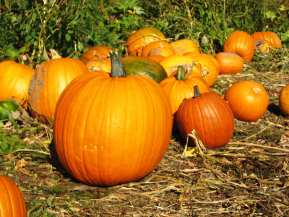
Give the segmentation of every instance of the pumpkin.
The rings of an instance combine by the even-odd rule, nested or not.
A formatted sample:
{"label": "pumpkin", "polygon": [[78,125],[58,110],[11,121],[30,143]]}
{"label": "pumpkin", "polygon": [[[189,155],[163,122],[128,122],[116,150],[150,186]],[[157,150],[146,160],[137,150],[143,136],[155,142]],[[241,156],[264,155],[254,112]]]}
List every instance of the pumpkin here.
{"label": "pumpkin", "polygon": [[95,55],[87,62],[86,66],[90,72],[100,70],[107,72],[110,72],[111,70],[111,60],[109,58],[105,58],[105,59],[98,56],[99,55]]}
{"label": "pumpkin", "polygon": [[[89,72],[85,65],[80,60],[72,58],[63,58],[55,57],[59,55],[53,55],[53,59],[47,62],[44,62],[35,72],[31,79],[28,95],[29,109],[32,114],[32,116],[37,118],[43,123],[47,123],[47,119],[53,122],[56,104],[61,93],[69,82],[81,74]],[[54,54],[57,52],[51,49]]]}
{"label": "pumpkin", "polygon": [[154,60],[154,61],[159,63],[159,62],[166,57],[159,55],[155,55],[153,56],[149,56],[148,59]]}
{"label": "pumpkin", "polygon": [[173,120],[170,102],[164,90],[153,80],[145,76],[126,75],[119,54],[111,51],[112,68],[111,74],[101,71],[97,71],[84,74],[74,79],[65,89],[62,93],[57,104],[56,113],[53,129],[55,145],[60,161],[70,174],[80,181],[90,185],[109,186],[139,180],[155,169],[162,159],[168,147],[170,140]]}
{"label": "pumpkin", "polygon": [[243,31],[233,31],[235,32],[231,33],[227,40],[225,42],[223,49],[224,52],[230,53],[234,53],[238,55],[245,61],[250,62],[253,58],[255,50],[255,43],[253,37],[247,33]]}
{"label": "pumpkin", "polygon": [[147,57],[148,57],[149,54],[152,49],[155,48],[164,47],[162,48],[168,47],[173,49],[171,45],[168,42],[164,41],[156,41],[152,42],[145,46],[142,51],[142,55],[140,56]]}
{"label": "pumpkin", "polygon": [[264,114],[267,109],[269,102],[269,98],[267,92],[261,84],[251,81],[241,81],[232,85],[226,92],[224,98],[228,103],[232,110],[235,118],[238,120],[248,122],[255,122]]}
{"label": "pumpkin", "polygon": [[255,49],[263,55],[267,55],[267,54],[271,53],[270,50],[271,47],[272,49],[272,43],[270,41],[264,40],[255,40]]}
{"label": "pumpkin", "polygon": [[95,56],[96,54],[99,58],[103,59],[107,59],[110,51],[114,50],[115,49],[105,46],[96,46],[87,50],[81,55],[79,59],[85,64],[87,64],[89,60]]}
{"label": "pumpkin", "polygon": [[15,111],[19,109],[19,106],[16,101],[13,100],[9,98],[5,100],[1,100],[0,103],[0,120],[8,120],[9,118],[7,113],[11,114],[11,111]]}
{"label": "pumpkin", "polygon": [[281,90],[279,94],[279,107],[282,113],[286,116],[288,116],[289,114],[289,85],[285,85],[287,86],[284,86]]}
{"label": "pumpkin", "polygon": [[139,75],[146,76],[154,80],[159,83],[160,82],[167,77],[167,75],[165,69],[158,63],[150,59],[144,57],[134,56],[129,56],[122,59],[123,64],[127,75]]}
{"label": "pumpkin", "polygon": [[226,74],[239,73],[242,71],[243,67],[243,60],[241,57],[236,54],[232,53],[221,52],[215,55],[215,59],[219,62],[220,66],[220,74]]}
{"label": "pumpkin", "polygon": [[202,72],[201,71],[198,67],[194,67],[192,68],[193,63],[194,61],[195,63],[194,59],[188,56],[178,55],[174,55],[172,56],[166,57],[162,60],[159,63],[162,65],[166,72],[169,77],[173,72],[174,72],[177,70],[178,66],[182,65],[185,69],[186,70],[190,71],[191,74],[191,69],[192,69],[194,70],[192,71],[198,75],[202,76]]}
{"label": "pumpkin", "polygon": [[[181,134],[184,139],[187,139],[187,135],[191,133],[194,130],[196,130],[197,134],[202,142],[206,148],[216,148],[224,146],[229,142],[233,134],[234,130],[234,117],[231,109],[222,97],[215,93],[211,92],[200,94],[196,84],[193,98],[185,99],[181,104],[176,114],[176,119],[177,125]],[[190,144],[194,144],[193,140],[190,137],[189,142]]]}
{"label": "pumpkin", "polygon": [[176,74],[167,78],[165,78],[161,83],[160,81],[160,85],[165,91],[168,95],[171,103],[172,111],[172,112],[174,116],[178,109],[180,104],[182,103],[184,99],[194,97],[194,85],[198,85],[200,92],[201,93],[210,92],[210,88],[208,85],[201,76],[187,74],[183,66],[179,66]]}
{"label": "pumpkin", "polygon": [[129,36],[126,43],[127,47],[127,50],[129,55],[140,56],[142,55],[142,51],[144,47],[148,45],[152,42],[161,40],[166,39],[165,35],[159,30],[153,27],[145,27],[135,32]]}
{"label": "pumpkin", "polygon": [[195,41],[188,39],[181,39],[170,43],[171,45],[175,51],[177,55],[181,55],[185,53],[190,52],[200,53],[197,43]]}
{"label": "pumpkin", "polygon": [[266,40],[270,42],[273,49],[278,48],[282,48],[282,43],[279,37],[274,33],[270,31],[265,31],[267,32],[256,32],[252,34],[252,38],[255,40]]}
{"label": "pumpkin", "polygon": [[12,98],[16,101],[19,102],[26,110],[27,106],[28,90],[31,78],[35,70],[32,68],[15,62],[11,60],[7,60],[0,63],[0,100],[4,100],[8,98]]}
{"label": "pumpkin", "polygon": [[148,56],[161,55],[165,57],[171,56],[176,54],[175,53],[175,52],[173,48],[171,47],[163,47],[161,46],[157,48],[153,48],[150,52]]}
{"label": "pumpkin", "polygon": [[0,217],[25,217],[27,216],[26,207],[25,203],[24,198],[20,190],[14,182],[6,176],[0,175],[0,190],[1,194],[0,201]]}

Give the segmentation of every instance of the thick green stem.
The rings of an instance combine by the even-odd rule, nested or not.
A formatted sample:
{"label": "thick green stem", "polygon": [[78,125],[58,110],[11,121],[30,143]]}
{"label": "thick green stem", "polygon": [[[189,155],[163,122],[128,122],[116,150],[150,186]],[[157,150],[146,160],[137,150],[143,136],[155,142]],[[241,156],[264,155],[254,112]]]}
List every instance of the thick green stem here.
{"label": "thick green stem", "polygon": [[201,96],[197,85],[194,85],[194,98],[200,97]]}
{"label": "thick green stem", "polygon": [[120,56],[118,53],[119,52],[114,51],[110,51],[111,65],[112,63],[111,70],[111,76],[112,78],[117,77],[125,77],[127,76]]}
{"label": "thick green stem", "polygon": [[179,67],[178,65],[176,80],[181,80],[185,81],[187,78],[186,77],[186,73],[184,68],[181,64]]}

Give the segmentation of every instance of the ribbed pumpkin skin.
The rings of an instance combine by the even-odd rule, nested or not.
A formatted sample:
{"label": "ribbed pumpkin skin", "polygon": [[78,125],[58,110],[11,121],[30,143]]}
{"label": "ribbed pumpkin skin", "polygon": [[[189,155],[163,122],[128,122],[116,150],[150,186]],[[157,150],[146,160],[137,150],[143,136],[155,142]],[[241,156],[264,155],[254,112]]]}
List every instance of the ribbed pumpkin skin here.
{"label": "ribbed pumpkin skin", "polygon": [[239,56],[237,54],[231,53],[221,52],[215,55],[215,59],[217,59],[220,65],[220,74],[226,74],[239,73],[242,71],[243,67],[243,59]]}
{"label": "ribbed pumpkin skin", "polygon": [[253,37],[247,33],[243,31],[236,31],[232,33],[231,33],[224,45],[223,50],[225,52],[238,54],[244,61],[250,62],[253,58],[255,50],[255,43]]}
{"label": "ribbed pumpkin skin", "polygon": [[181,55],[185,53],[190,52],[200,53],[197,43],[195,41],[188,39],[182,39],[175,41],[169,44],[171,44],[171,45],[174,49],[177,55]]}
{"label": "ribbed pumpkin skin", "polygon": [[[186,70],[191,68],[191,66],[194,60],[192,57],[180,55],[175,55],[167,57],[166,57],[162,60],[159,63],[162,65],[166,72],[169,77],[173,72],[174,72],[177,70],[178,66],[183,65]],[[201,76],[202,74],[201,70],[196,66],[193,67],[193,72]],[[195,62],[196,64],[196,61]]]}
{"label": "ribbed pumpkin skin", "polygon": [[[80,60],[72,58],[61,58],[57,59],[53,59],[49,61],[42,64],[32,77],[30,84],[29,89],[28,101],[34,112],[38,114],[32,113],[32,115],[38,117],[38,115],[44,116],[53,122],[56,105],[60,95],[68,83],[76,77],[84,73],[88,73],[89,72],[87,68]],[[45,118],[40,118],[40,121],[46,123]]]}
{"label": "ribbed pumpkin skin", "polygon": [[123,64],[127,75],[139,75],[146,76],[154,80],[159,83],[160,82],[167,77],[166,71],[164,69],[160,64],[150,59],[144,57],[134,56],[129,56],[122,59]]}
{"label": "ribbed pumpkin skin", "polygon": [[258,120],[266,111],[269,103],[269,97],[266,91],[262,85],[258,83],[251,81],[241,81],[232,85],[226,92],[224,98],[228,103],[232,110],[235,118],[241,121],[250,122],[254,122]]}
{"label": "ribbed pumpkin skin", "polygon": [[279,107],[282,113],[286,116],[288,116],[289,114],[289,85],[286,85],[286,86],[282,88],[279,94]]}
{"label": "ribbed pumpkin skin", "polygon": [[[32,68],[15,62],[11,60],[7,60],[0,63],[0,100],[4,100],[8,98],[12,98],[16,101],[23,103],[28,97],[28,90],[31,78],[32,77],[35,70]],[[26,104],[22,107],[26,108]]]}
{"label": "ribbed pumpkin skin", "polygon": [[201,76],[191,76],[188,74],[186,74],[186,79],[185,81],[176,79],[176,75],[168,77],[161,82],[160,85],[168,95],[171,103],[172,110],[173,116],[176,113],[180,105],[183,101],[184,99],[194,97],[194,85],[198,85],[200,93],[210,92],[211,91],[209,86],[208,85]]}
{"label": "ribbed pumpkin skin", "polygon": [[166,57],[171,56],[176,54],[173,48],[167,47],[162,47],[158,48],[153,48],[150,52],[148,56],[161,55]]}
{"label": "ribbed pumpkin skin", "polygon": [[255,40],[266,40],[271,42],[272,46],[272,48],[282,48],[282,43],[280,39],[275,33],[268,31],[264,32],[256,32],[252,34],[252,38]]}
{"label": "ribbed pumpkin skin", "polygon": [[[231,109],[224,99],[217,94],[212,92],[207,93],[203,93],[200,97],[195,98],[191,98],[184,100],[180,106],[176,115],[176,119],[179,130],[181,133],[183,138],[187,140],[187,136],[194,129],[196,130],[197,134],[203,143],[205,147],[210,148],[216,148],[224,146],[229,142],[233,134],[234,130],[234,117]],[[194,144],[193,140],[190,137],[189,142],[192,144]]]}
{"label": "ribbed pumpkin skin", "polygon": [[128,37],[127,42],[127,47],[129,56],[130,55],[136,56],[140,56],[142,55],[142,51],[144,47],[152,42],[157,41],[164,39],[166,39],[165,35],[159,30],[153,27],[146,27],[137,31]]}
{"label": "ribbed pumpkin skin", "polygon": [[153,48],[163,47],[167,47],[172,48],[172,47],[168,42],[164,41],[155,41],[153,42],[152,42],[145,46],[142,51],[142,55],[140,55],[144,57],[148,57],[148,56],[150,52]]}
{"label": "ribbed pumpkin skin", "polygon": [[114,50],[115,49],[105,46],[96,46],[89,49],[82,54],[79,59],[85,64],[87,64],[90,59],[95,55],[98,55],[100,58],[107,59],[107,55],[108,56],[110,51]]}
{"label": "ribbed pumpkin skin", "polygon": [[160,162],[166,151],[170,140],[172,128],[172,114],[169,99],[161,87],[151,79],[144,76],[139,76],[129,75],[125,77],[118,77],[112,78],[106,73],[99,71],[82,75],[73,80],[62,93],[57,105],[55,121],[53,126],[54,140],[57,152],[60,160],[69,173],[79,180],[87,184],[102,186],[109,186],[138,180],[142,178],[152,171]]}
{"label": "ribbed pumpkin skin", "polygon": [[155,55],[153,56],[146,57],[149,59],[154,60],[154,61],[159,63],[159,62],[166,57],[159,55]]}
{"label": "ribbed pumpkin skin", "polygon": [[111,60],[108,58],[105,59],[101,58],[97,57],[99,56],[94,56],[87,62],[86,66],[90,72],[93,71],[97,71],[101,70],[106,72],[110,72],[111,70]]}
{"label": "ribbed pumpkin skin", "polygon": [[1,194],[0,201],[0,217],[26,217],[27,215],[25,202],[23,196],[21,192],[17,186],[12,180],[5,176],[1,175],[0,176],[0,190]]}

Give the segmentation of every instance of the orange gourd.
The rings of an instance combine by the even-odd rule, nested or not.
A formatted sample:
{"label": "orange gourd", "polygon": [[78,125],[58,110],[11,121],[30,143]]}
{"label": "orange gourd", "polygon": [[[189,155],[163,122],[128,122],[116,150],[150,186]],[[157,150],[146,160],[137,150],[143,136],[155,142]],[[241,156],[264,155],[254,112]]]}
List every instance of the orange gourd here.
{"label": "orange gourd", "polygon": [[285,85],[287,86],[284,86],[281,90],[279,94],[279,107],[281,111],[285,116],[289,116],[289,85]]}
{"label": "orange gourd", "polygon": [[176,113],[180,105],[183,101],[184,99],[194,97],[194,85],[198,85],[200,92],[201,93],[210,92],[210,88],[208,85],[201,76],[195,75],[186,74],[185,70],[183,66],[179,66],[176,74],[167,78],[164,79],[160,84],[160,85],[165,91],[168,94],[171,104],[173,116]]}
{"label": "orange gourd", "polygon": [[12,98],[16,101],[20,102],[26,110],[27,106],[28,90],[31,78],[35,70],[32,68],[15,62],[11,60],[7,60],[0,63],[0,100],[4,100],[8,98]]}
{"label": "orange gourd", "polygon": [[87,64],[89,60],[95,56],[96,54],[99,58],[103,59],[107,59],[110,51],[114,50],[115,49],[105,46],[96,46],[89,49],[82,54],[79,59],[85,64]]}
{"label": "orange gourd", "polygon": [[200,53],[197,43],[195,41],[188,39],[181,39],[170,43],[173,48],[175,51],[177,55],[181,55],[185,53],[190,52]]}
{"label": "orange gourd", "polygon": [[253,58],[255,50],[255,43],[253,37],[247,33],[243,31],[236,31],[232,33],[231,33],[227,40],[226,41],[223,48],[223,51],[229,53],[234,53],[238,55],[245,61],[250,62]]}
{"label": "orange gourd", "polygon": [[273,49],[278,48],[282,48],[282,43],[279,37],[274,33],[270,31],[265,31],[267,32],[256,32],[252,34],[252,38],[255,40],[266,40],[270,42]]}
{"label": "orange gourd", "polygon": [[224,98],[230,106],[233,112],[235,118],[241,121],[250,122],[254,122],[258,120],[266,112],[269,102],[269,97],[266,91],[262,85],[258,83],[251,81],[241,81],[232,85],[226,92]]}
{"label": "orange gourd", "polygon": [[6,176],[0,175],[0,217],[26,217],[27,215],[25,202],[22,194],[20,190],[14,182]]}
{"label": "orange gourd", "polygon": [[142,56],[142,51],[144,47],[148,45],[152,42],[161,40],[166,39],[165,35],[159,30],[153,27],[145,27],[135,32],[128,37],[126,45],[127,45],[127,50],[129,55],[140,56]]}
{"label": "orange gourd", "polygon": [[32,77],[29,88],[28,96],[29,108],[31,112],[33,117],[38,117],[42,123],[47,123],[47,119],[53,122],[56,105],[60,95],[68,83],[81,74],[89,72],[86,66],[80,60],[72,58],[61,58],[55,51],[51,49],[54,54],[52,60],[45,62],[37,69]]}
{"label": "orange gourd", "polygon": [[215,55],[215,59],[219,62],[220,66],[220,74],[226,74],[239,73],[242,71],[243,67],[243,60],[241,57],[236,54],[232,53],[221,52]]}
{"label": "orange gourd", "polygon": [[[234,130],[234,117],[231,109],[222,97],[215,93],[211,92],[200,94],[196,84],[193,98],[185,99],[181,104],[176,114],[176,121],[180,132],[183,138],[187,140],[187,135],[191,133],[194,130],[196,130],[197,134],[205,147],[210,148],[216,148],[224,146],[229,142],[233,134]],[[188,143],[194,144],[193,140],[190,138]]]}
{"label": "orange gourd", "polygon": [[90,185],[109,186],[139,180],[155,169],[162,159],[169,145],[173,122],[170,102],[164,90],[153,80],[144,76],[126,75],[120,57],[116,52],[111,52],[112,70],[111,74],[102,71],[98,71],[84,74],[74,79],[65,89],[62,93],[57,104],[55,119],[53,127],[54,142],[60,161],[70,174],[80,181]]}
{"label": "orange gourd", "polygon": [[147,57],[148,57],[149,54],[152,49],[155,48],[163,47],[163,48],[167,47],[172,48],[172,47],[168,42],[164,41],[156,41],[152,42],[145,46],[142,51],[142,55],[140,56]]}

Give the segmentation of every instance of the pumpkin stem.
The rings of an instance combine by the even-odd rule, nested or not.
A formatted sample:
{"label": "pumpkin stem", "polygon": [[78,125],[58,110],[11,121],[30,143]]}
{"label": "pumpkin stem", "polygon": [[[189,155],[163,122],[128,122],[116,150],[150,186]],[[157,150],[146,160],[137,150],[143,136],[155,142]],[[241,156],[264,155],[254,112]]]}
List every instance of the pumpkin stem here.
{"label": "pumpkin stem", "polygon": [[117,77],[125,77],[127,76],[125,70],[120,56],[118,52],[114,51],[110,51],[110,56],[112,64],[111,69],[111,76],[112,78]]}
{"label": "pumpkin stem", "polygon": [[179,66],[178,67],[176,76],[176,80],[180,80],[185,81],[186,79],[186,72],[183,66],[181,65]]}
{"label": "pumpkin stem", "polygon": [[53,49],[49,49],[51,53],[52,59],[56,59],[63,58]]}
{"label": "pumpkin stem", "polygon": [[260,94],[260,88],[256,87],[254,88],[253,89],[256,94]]}
{"label": "pumpkin stem", "polygon": [[200,93],[197,85],[194,85],[194,98],[200,97],[202,95]]}

